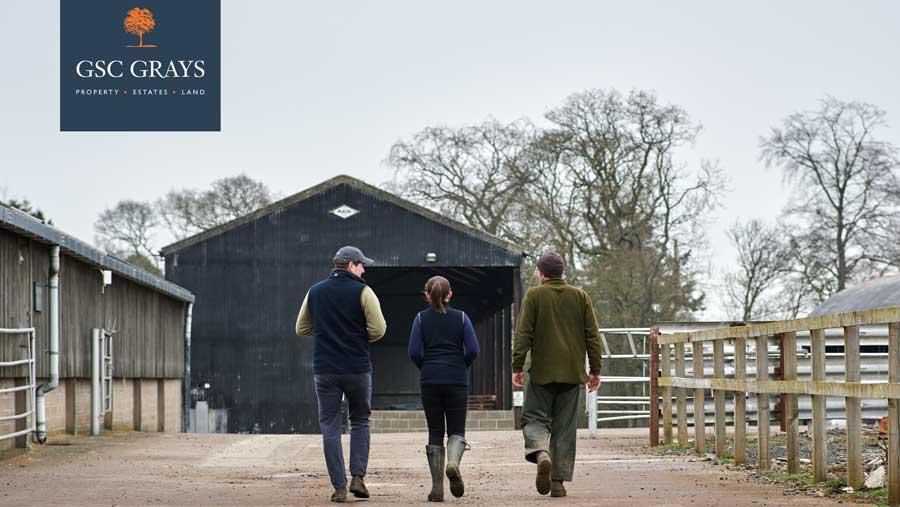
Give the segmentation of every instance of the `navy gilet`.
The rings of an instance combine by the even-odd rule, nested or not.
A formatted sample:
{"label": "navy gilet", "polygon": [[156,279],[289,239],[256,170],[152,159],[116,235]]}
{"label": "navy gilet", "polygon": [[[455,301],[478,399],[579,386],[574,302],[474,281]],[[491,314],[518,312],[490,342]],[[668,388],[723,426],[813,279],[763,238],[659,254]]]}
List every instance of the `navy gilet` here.
{"label": "navy gilet", "polygon": [[445,306],[446,313],[442,314],[431,307],[418,313],[423,339],[423,363],[420,369],[420,384],[437,384],[468,385],[468,371],[465,361],[463,312]]}
{"label": "navy gilet", "polygon": [[368,337],[366,318],[361,304],[361,294],[366,285],[361,279],[346,270],[335,269],[328,278],[314,285],[308,292],[308,307],[312,317],[314,345],[313,356],[313,373],[318,374],[336,374],[367,373],[372,371],[371,358],[371,347]]}

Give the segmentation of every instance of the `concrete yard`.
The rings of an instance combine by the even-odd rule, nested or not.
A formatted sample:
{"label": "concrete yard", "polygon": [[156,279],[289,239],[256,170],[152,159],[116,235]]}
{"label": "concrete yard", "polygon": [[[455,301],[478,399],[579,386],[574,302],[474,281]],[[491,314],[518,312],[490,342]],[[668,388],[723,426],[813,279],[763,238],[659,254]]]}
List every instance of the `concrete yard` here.
{"label": "concrete yard", "polygon": [[[0,458],[0,506],[32,505],[327,505],[331,490],[324,467],[319,435],[249,435],[126,433],[99,437],[60,437],[27,453]],[[466,480],[466,497],[457,500],[446,492],[448,504],[487,505],[536,505],[557,504],[577,506],[696,506],[700,505],[757,506],[832,505],[838,501],[822,498],[785,496],[779,487],[746,481],[747,472],[732,472],[691,457],[661,456],[644,452],[646,430],[610,430],[601,438],[592,440],[587,433],[580,432],[575,482],[568,485],[569,497],[557,499],[538,495],[534,489],[534,466],[523,461],[521,453],[521,433],[512,431],[476,432],[468,434],[473,449],[465,455],[463,473]],[[430,484],[424,456],[425,433],[374,434],[367,481],[372,496],[364,505],[397,505],[424,504]]]}

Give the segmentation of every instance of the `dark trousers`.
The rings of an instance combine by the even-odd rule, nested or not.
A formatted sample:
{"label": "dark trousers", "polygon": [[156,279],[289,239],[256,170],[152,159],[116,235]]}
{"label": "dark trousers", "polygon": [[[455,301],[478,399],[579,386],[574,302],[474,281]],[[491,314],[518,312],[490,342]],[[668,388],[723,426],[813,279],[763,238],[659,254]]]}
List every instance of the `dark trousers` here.
{"label": "dark trousers", "polygon": [[447,435],[454,435],[465,436],[465,430],[467,410],[467,386],[463,385],[435,384],[421,384],[421,396],[429,433],[429,445],[443,446],[445,431]]}
{"label": "dark trousers", "polygon": [[346,396],[349,408],[350,432],[350,471],[352,476],[364,477],[366,473],[370,444],[370,423],[372,386],[371,373],[361,374],[314,374],[318,404],[318,413],[327,469],[333,488],[343,488],[347,485],[341,438],[341,420],[342,398]]}
{"label": "dark trousers", "polygon": [[540,450],[549,452],[552,463],[551,478],[555,480],[568,481],[572,480],[576,452],[578,397],[582,391],[578,385],[553,383],[541,385],[529,382],[526,389],[521,422],[524,434],[526,459],[531,462],[536,462],[536,455]]}

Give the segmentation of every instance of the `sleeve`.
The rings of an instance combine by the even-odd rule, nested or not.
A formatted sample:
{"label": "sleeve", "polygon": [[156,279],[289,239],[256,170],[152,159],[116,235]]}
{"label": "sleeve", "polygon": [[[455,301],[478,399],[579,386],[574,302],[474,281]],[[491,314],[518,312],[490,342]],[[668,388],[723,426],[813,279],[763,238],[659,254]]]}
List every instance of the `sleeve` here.
{"label": "sleeve", "polygon": [[312,336],[313,332],[313,323],[308,306],[308,300],[309,294],[307,293],[302,303],[295,327],[296,336]]}
{"label": "sleeve", "polygon": [[424,360],[423,345],[423,338],[421,329],[419,316],[417,315],[413,322],[412,328],[409,341],[408,350],[409,357],[416,366],[421,369]]}
{"label": "sleeve", "polygon": [[584,316],[584,329],[589,365],[589,373],[596,375],[600,374],[602,357],[602,341],[592,302],[589,296],[585,293],[584,297],[585,301]]}
{"label": "sleeve", "polygon": [[380,302],[374,292],[370,287],[366,286],[361,293],[361,305],[366,318],[367,330],[370,342],[378,341],[386,334],[386,323],[380,307]]}
{"label": "sleeve", "polygon": [[527,354],[530,350],[533,343],[536,312],[532,288],[526,294],[523,302],[516,328],[512,358],[512,372],[517,373],[522,372]]}
{"label": "sleeve", "polygon": [[479,353],[479,347],[473,324],[465,313],[463,313],[464,327],[464,339],[465,361],[466,366],[469,368]]}

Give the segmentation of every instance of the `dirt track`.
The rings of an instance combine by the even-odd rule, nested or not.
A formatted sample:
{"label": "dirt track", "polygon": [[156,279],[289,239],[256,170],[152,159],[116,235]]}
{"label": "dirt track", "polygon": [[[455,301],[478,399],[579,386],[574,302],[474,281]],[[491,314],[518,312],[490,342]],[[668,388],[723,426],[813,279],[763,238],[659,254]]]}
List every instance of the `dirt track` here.
{"label": "dirt track", "polygon": [[[16,457],[0,460],[0,505],[308,505],[329,505],[330,486],[324,468],[320,438],[315,435],[210,435],[133,433],[96,438],[81,437],[63,440]],[[690,505],[767,506],[829,505],[837,502],[821,498],[785,497],[779,488],[746,482],[746,473],[728,471],[688,457],[659,456],[642,453],[645,431],[613,430],[602,438],[594,439],[580,432],[575,483],[568,484],[569,496],[561,499],[538,496],[533,485],[534,466],[523,461],[521,454],[521,435],[517,432],[481,432],[468,435],[473,449],[465,455],[463,471],[467,486],[464,499],[448,498],[447,504],[490,505],[536,505],[541,504],[633,506],[643,505],[666,506]],[[427,493],[423,433],[374,435],[367,482],[372,496],[364,505],[424,504]]]}

